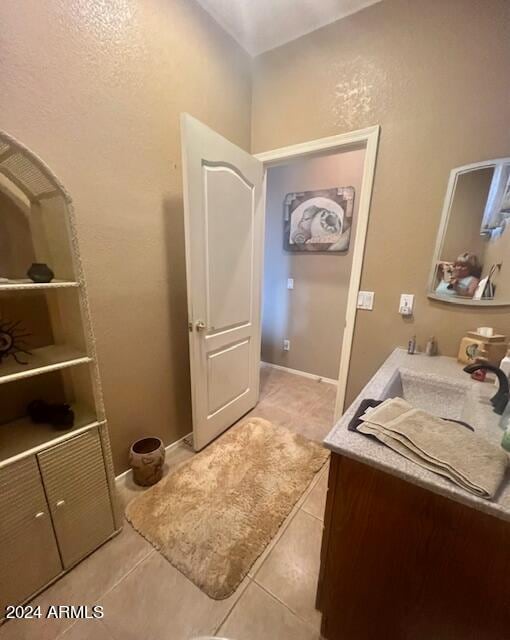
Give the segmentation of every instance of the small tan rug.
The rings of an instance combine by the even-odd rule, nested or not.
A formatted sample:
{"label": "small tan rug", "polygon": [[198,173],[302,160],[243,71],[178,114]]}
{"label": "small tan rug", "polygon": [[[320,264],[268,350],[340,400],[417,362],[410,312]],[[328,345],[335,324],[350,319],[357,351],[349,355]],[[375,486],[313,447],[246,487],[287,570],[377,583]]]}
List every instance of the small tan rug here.
{"label": "small tan rug", "polygon": [[255,561],[277,532],[282,523],[318,471],[327,460],[329,452],[318,444],[259,418],[252,418],[231,429],[216,442],[179,467],[156,485],[133,500],[126,509],[126,516],[133,526],[177,568],[213,599],[224,599],[231,595],[242,581]]}

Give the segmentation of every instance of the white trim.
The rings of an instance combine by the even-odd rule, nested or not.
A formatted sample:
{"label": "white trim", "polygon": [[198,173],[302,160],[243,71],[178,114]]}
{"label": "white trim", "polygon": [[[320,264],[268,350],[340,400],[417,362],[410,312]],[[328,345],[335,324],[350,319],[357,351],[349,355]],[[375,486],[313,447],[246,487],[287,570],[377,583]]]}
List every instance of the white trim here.
{"label": "white trim", "polygon": [[72,281],[53,280],[47,283],[38,283],[23,279],[13,280],[7,282],[0,282],[0,292],[7,291],[42,290],[65,288],[76,288],[80,286],[78,282]]}
{"label": "white trim", "polygon": [[310,373],[267,362],[261,360],[261,365],[290,373],[296,375],[333,385],[337,387],[338,380],[333,379]]}
{"label": "white trim", "polygon": [[506,164],[510,161],[510,157],[501,157],[492,159],[471,163],[457,167],[451,170],[451,174],[453,174],[469,172],[476,169],[489,167],[494,166],[494,167],[501,164]]}
{"label": "white trim", "polygon": [[343,150],[347,147],[359,146],[365,148],[365,155],[362,182],[359,201],[357,229],[353,250],[353,255],[347,300],[347,305],[338,380],[337,394],[335,412],[335,420],[343,414],[357,308],[357,295],[360,287],[370,208],[380,130],[380,126],[376,125],[369,128],[309,141],[257,154],[254,155],[265,164],[265,168],[286,162],[290,159],[300,158],[326,150]]}
{"label": "white trim", "polygon": [[[165,447],[165,451],[167,456],[169,454],[187,439],[193,436],[193,432],[187,434],[176,441]],[[115,477],[116,484],[120,483],[123,480],[130,474],[132,474],[132,469],[128,469]]]}
{"label": "white trim", "polygon": [[[80,356],[55,362],[51,362],[47,364],[43,364],[12,373],[0,375],[0,384],[6,384],[15,381],[28,378],[55,371],[93,362],[92,358],[88,356]],[[45,346],[38,349],[41,350],[45,350]],[[32,355],[38,351],[35,348]],[[30,367],[30,363],[26,366]]]}
{"label": "white trim", "polygon": [[336,149],[340,147],[362,145],[368,145],[368,140],[375,138],[377,143],[381,126],[377,125],[368,128],[322,138],[275,149],[265,152],[254,154],[255,157],[264,163],[266,167],[284,162],[291,158],[299,158],[322,151]]}
{"label": "white trim", "polygon": [[485,299],[475,300],[468,298],[436,294],[428,291],[427,297],[432,300],[456,305],[460,305],[476,307],[508,307],[510,303],[509,301],[499,301],[495,299]]}

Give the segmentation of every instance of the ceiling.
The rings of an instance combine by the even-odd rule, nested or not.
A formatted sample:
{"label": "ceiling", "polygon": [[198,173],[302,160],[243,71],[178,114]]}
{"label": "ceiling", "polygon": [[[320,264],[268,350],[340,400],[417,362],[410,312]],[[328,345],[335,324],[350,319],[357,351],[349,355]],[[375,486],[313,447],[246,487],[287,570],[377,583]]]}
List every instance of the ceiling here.
{"label": "ceiling", "polygon": [[382,0],[198,0],[202,7],[251,55],[256,55],[281,45]]}

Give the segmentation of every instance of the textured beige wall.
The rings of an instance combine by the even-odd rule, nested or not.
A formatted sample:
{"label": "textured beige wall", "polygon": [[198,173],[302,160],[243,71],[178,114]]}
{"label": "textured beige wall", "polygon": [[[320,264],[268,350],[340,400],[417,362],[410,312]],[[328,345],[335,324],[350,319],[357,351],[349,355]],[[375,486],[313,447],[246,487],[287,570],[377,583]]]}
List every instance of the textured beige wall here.
{"label": "textured beige wall", "polygon": [[470,252],[475,253],[482,264],[484,263],[484,253],[487,242],[480,234],[482,219],[494,171],[490,168],[461,174],[458,178],[450,210],[448,222],[440,258],[446,261],[455,261],[461,253]]}
{"label": "textured beige wall", "polygon": [[39,154],[61,179],[74,199],[81,247],[99,353],[99,358],[117,472],[126,467],[129,442],[148,433],[162,436],[166,444],[191,431],[179,123],[179,112],[188,111],[242,147],[250,147],[250,62],[248,56],[191,0],[114,0],[105,3],[92,0],[20,0],[0,3],[1,57],[0,126]]}
{"label": "textured beige wall", "polygon": [[[338,375],[349,280],[365,151],[361,149],[338,154],[306,159],[269,169],[267,178],[266,219],[262,339],[262,359],[267,362],[335,379]],[[349,251],[344,254],[289,253],[283,249],[283,201],[287,193],[337,187],[353,186],[355,191],[353,226]],[[283,341],[287,337],[291,342],[291,351],[283,351]],[[294,278],[294,290],[287,290],[288,277]]]}
{"label": "textured beige wall", "polygon": [[[510,155],[510,86],[507,80],[510,67],[510,3],[506,0],[386,0],[255,59],[254,64],[252,150],[257,152],[380,123],[382,128],[361,288],[376,291],[374,311],[358,312],[346,401],[350,401],[395,346],[405,344],[414,333],[422,346],[431,333],[437,335],[441,352],[453,356],[465,331],[481,325],[493,325],[509,335],[510,331],[509,309],[471,309],[428,300],[425,294],[441,209],[450,170],[466,163]],[[398,314],[399,293],[416,293],[415,317],[409,321]]]}

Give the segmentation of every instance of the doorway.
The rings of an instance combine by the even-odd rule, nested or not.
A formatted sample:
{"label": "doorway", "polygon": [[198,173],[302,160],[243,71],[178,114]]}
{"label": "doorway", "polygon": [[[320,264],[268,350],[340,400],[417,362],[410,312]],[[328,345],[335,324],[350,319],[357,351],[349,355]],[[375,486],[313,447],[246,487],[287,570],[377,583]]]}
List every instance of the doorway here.
{"label": "doorway", "polygon": [[[266,218],[264,268],[261,359],[264,367],[283,373],[296,375],[336,386],[333,420],[343,414],[356,313],[357,297],[360,283],[379,133],[379,126],[296,145],[256,155],[264,164],[266,188]],[[349,242],[332,246],[333,251],[295,251],[289,245],[293,227],[288,210],[306,207],[304,201],[315,196],[335,196],[335,190],[344,213],[348,214],[347,226],[351,225]],[[349,213],[347,204],[348,187],[352,187],[353,205]],[[271,374],[263,369],[261,379],[264,385]],[[314,236],[305,240],[317,246]],[[335,232],[334,225],[328,227],[326,218],[324,227]]]}
{"label": "doorway", "polygon": [[[360,148],[347,151],[301,159],[269,168],[267,172],[266,196],[265,243],[262,330],[262,361],[309,374],[337,383],[345,314],[358,212],[358,196],[360,191],[365,150]],[[307,225],[311,237],[305,242],[292,242],[292,235],[301,241],[305,239]]]}
{"label": "doorway", "polygon": [[269,171],[276,166],[316,156],[363,149],[363,173],[360,188],[355,237],[352,244],[351,272],[349,278],[334,417],[339,416],[343,409],[353,333],[376,155],[379,126],[267,152],[254,157],[230,142],[188,114],[182,114],[182,135],[189,343],[193,416],[193,445],[197,452],[217,437],[258,404],[261,332],[261,285],[263,266],[265,206],[264,195]]}

